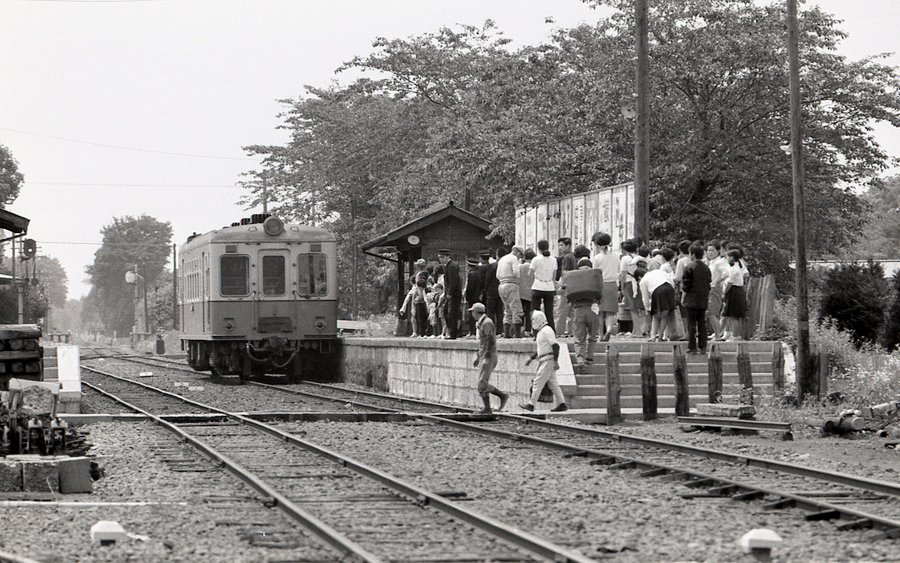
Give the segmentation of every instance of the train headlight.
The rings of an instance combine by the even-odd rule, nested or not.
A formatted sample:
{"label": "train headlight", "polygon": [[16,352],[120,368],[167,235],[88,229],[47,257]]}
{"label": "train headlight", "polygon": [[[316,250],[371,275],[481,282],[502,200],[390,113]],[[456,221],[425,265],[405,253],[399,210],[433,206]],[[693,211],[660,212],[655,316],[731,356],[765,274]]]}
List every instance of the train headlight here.
{"label": "train headlight", "polygon": [[281,234],[284,230],[284,224],[281,220],[273,216],[269,216],[271,217],[266,218],[263,224],[264,230],[267,235],[274,236]]}

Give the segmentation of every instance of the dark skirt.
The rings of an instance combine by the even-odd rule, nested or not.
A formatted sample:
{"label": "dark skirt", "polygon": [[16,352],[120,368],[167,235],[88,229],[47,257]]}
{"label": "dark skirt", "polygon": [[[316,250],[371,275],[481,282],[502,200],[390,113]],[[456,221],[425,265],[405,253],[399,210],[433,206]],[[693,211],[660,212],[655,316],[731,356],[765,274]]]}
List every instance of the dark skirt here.
{"label": "dark skirt", "polygon": [[724,306],[722,314],[723,317],[740,318],[745,318],[747,311],[746,295],[744,286],[731,286],[724,296]]}
{"label": "dark skirt", "polygon": [[614,314],[618,312],[618,291],[617,282],[613,281],[608,282],[604,282],[602,298],[600,305],[601,313],[610,313]]}
{"label": "dark skirt", "polygon": [[664,283],[653,291],[651,298],[651,308],[650,313],[653,315],[660,314],[664,312],[676,309],[675,291],[673,286],[668,283]]}
{"label": "dark skirt", "polygon": [[629,311],[638,309],[638,305],[637,301],[640,301],[639,297],[634,297],[633,281],[626,281],[622,289],[624,309]]}

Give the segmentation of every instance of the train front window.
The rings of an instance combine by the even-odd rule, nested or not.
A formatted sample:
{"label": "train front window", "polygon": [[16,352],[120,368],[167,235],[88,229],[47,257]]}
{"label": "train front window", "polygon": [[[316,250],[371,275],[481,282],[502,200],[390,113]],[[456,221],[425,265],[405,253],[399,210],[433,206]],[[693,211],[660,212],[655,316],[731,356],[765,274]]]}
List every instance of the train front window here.
{"label": "train front window", "polygon": [[283,256],[268,255],[262,257],[263,295],[270,296],[284,295],[285,291],[285,260]]}
{"label": "train front window", "polygon": [[249,257],[228,255],[221,257],[220,266],[220,293],[224,296],[241,296],[249,294]]}
{"label": "train front window", "polygon": [[299,294],[306,296],[323,296],[328,292],[326,254],[305,254],[298,256],[298,278]]}

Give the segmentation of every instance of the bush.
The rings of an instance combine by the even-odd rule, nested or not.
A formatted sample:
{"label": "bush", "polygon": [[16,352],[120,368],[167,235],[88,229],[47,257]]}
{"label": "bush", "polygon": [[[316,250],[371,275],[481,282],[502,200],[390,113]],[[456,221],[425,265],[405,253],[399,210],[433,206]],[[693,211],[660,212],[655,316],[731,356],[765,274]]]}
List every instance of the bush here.
{"label": "bush", "polygon": [[900,269],[894,274],[892,282],[894,287],[893,301],[886,315],[884,335],[882,342],[884,346],[889,352],[897,350],[900,345]]}
{"label": "bush", "polygon": [[[843,392],[851,404],[860,405],[896,400],[900,395],[900,353],[889,354],[869,341],[858,345],[849,332],[840,329],[836,323],[826,319],[822,322],[810,322],[810,343],[822,345],[828,352],[831,375],[828,390]],[[776,301],[772,328],[763,337],[784,341],[796,351],[796,304],[794,298]],[[809,316],[814,318],[819,316],[814,303]]]}
{"label": "bush", "polygon": [[882,266],[870,260],[865,266],[855,262],[840,265],[827,273],[825,285],[819,307],[818,319],[820,324],[828,318],[838,329],[849,333],[857,347],[877,342],[885,311],[889,302],[889,289],[884,279],[884,271]]}

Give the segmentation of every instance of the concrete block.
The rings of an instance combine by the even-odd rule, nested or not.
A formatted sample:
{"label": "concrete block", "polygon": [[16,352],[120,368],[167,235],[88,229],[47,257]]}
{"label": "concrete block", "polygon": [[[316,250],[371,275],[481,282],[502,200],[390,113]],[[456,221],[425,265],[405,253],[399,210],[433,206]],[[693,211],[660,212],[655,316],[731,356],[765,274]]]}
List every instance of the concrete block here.
{"label": "concrete block", "polygon": [[746,533],[740,540],[740,545],[745,553],[750,553],[756,550],[770,550],[781,544],[782,539],[773,529],[754,529]]}
{"label": "concrete block", "polygon": [[90,473],[90,459],[85,457],[72,457],[68,458],[58,459],[59,485],[60,492],[65,494],[82,493],[88,493],[92,492],[92,479]]}
{"label": "concrete block", "polygon": [[59,492],[59,479],[58,462],[55,460],[40,460],[36,461],[22,461],[22,490],[28,492]]}
{"label": "concrete block", "polygon": [[90,535],[92,543],[98,543],[102,545],[106,545],[114,543],[118,541],[126,541],[128,537],[123,527],[118,522],[112,521],[99,521],[90,528]]}
{"label": "concrete block", "polygon": [[20,462],[0,460],[0,491],[7,492],[15,492],[22,491],[22,471]]}

